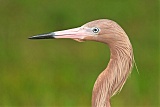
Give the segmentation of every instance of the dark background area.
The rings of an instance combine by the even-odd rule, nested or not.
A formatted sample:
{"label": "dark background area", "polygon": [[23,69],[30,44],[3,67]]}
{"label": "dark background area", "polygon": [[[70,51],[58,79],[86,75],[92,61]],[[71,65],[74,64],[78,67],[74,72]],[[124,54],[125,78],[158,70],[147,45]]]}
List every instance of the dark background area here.
{"label": "dark background area", "polygon": [[30,36],[38,34],[77,27],[81,26],[87,22],[98,19],[105,18],[113,20],[120,24],[129,36],[134,49],[135,58],[139,73],[138,73],[134,66],[132,74],[129,77],[121,92],[112,98],[111,99],[112,107],[158,107],[159,103],[159,71],[160,73],[159,64],[160,57],[159,44],[159,13],[158,9],[159,5],[158,1],[154,0],[97,0],[84,0],[86,1],[78,0],[47,0],[43,1],[35,0],[0,0],[0,107],[14,107],[19,106],[23,107],[30,106],[45,107],[49,106],[56,107],[91,107],[91,99],[92,89],[95,81],[100,72],[104,70],[108,63],[110,54],[109,49],[106,45],[101,43],[88,41],[83,43],[79,43],[69,39],[47,40],[41,40],[35,41],[27,39]]}

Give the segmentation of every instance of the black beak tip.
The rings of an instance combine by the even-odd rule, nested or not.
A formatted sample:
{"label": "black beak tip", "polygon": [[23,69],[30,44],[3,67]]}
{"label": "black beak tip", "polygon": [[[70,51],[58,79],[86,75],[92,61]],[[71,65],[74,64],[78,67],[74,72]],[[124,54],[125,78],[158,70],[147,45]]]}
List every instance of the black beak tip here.
{"label": "black beak tip", "polygon": [[32,37],[28,37],[28,39],[34,39],[33,35]]}
{"label": "black beak tip", "polygon": [[54,33],[49,33],[51,34],[45,34],[33,36],[32,36],[27,39],[54,39],[55,37],[54,38]]}
{"label": "black beak tip", "polygon": [[42,39],[42,37],[36,36],[32,36],[27,39]]}

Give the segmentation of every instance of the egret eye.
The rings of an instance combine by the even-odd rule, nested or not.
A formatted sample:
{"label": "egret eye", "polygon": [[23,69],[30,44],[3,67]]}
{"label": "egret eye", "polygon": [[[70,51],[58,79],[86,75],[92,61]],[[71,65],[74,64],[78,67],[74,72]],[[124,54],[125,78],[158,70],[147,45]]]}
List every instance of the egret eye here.
{"label": "egret eye", "polygon": [[99,28],[95,27],[93,29],[92,27],[92,31],[95,33],[97,33],[101,30]]}

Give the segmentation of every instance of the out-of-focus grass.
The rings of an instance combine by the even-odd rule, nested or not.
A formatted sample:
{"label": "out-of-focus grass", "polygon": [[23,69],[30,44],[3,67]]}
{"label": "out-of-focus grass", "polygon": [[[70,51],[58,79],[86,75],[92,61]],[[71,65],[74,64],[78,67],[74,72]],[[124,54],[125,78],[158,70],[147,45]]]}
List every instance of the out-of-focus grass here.
{"label": "out-of-focus grass", "polygon": [[69,0],[65,1],[61,0],[55,1],[48,0],[44,1],[34,0],[23,1],[17,0],[1,0],[0,3],[0,76],[0,106],[43,106],[66,107],[90,107],[92,89],[94,82],[99,74],[107,65],[109,58],[109,50],[107,46],[103,44],[94,42],[77,43],[77,42],[70,40],[41,40],[37,41],[27,40],[28,37],[36,34],[50,32],[50,31],[66,29],[79,26],[89,21],[102,18],[108,18],[114,20],[120,24],[128,34],[133,45],[136,61],[139,71],[139,75],[134,68],[132,73],[120,94],[114,96],[111,100],[113,107],[158,107],[159,101],[159,68],[159,52],[158,54],[159,47],[158,38],[159,40],[158,18],[159,20],[158,11],[158,1],[140,0],[134,0],[119,1],[115,0],[109,1],[104,0],[98,1],[89,1],[91,0],[81,1]]}

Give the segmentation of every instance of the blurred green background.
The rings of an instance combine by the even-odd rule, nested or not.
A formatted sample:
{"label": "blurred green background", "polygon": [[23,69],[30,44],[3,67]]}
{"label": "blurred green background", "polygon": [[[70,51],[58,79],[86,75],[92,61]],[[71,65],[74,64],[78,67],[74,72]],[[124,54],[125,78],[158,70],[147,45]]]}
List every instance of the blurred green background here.
{"label": "blurred green background", "polygon": [[30,36],[43,33],[71,28],[80,26],[89,21],[97,19],[105,18],[114,20],[122,26],[128,35],[132,43],[134,50],[135,58],[139,71],[139,75],[137,72],[135,68],[134,68],[132,73],[122,90],[120,94],[118,94],[111,99],[112,107],[159,107],[159,70],[159,53],[160,55],[159,46],[159,13],[158,9],[159,5],[158,1],[154,0],[84,0],[86,1],[78,0],[47,0],[43,1],[37,0],[0,0],[0,107],[35,107],[33,106],[42,107],[91,107],[91,99],[92,89],[95,81],[100,72],[104,70],[108,63],[110,54],[109,49],[107,46],[101,43],[86,41],[88,42],[80,43],[68,39],[48,40],[39,40],[35,41],[26,39]]}

